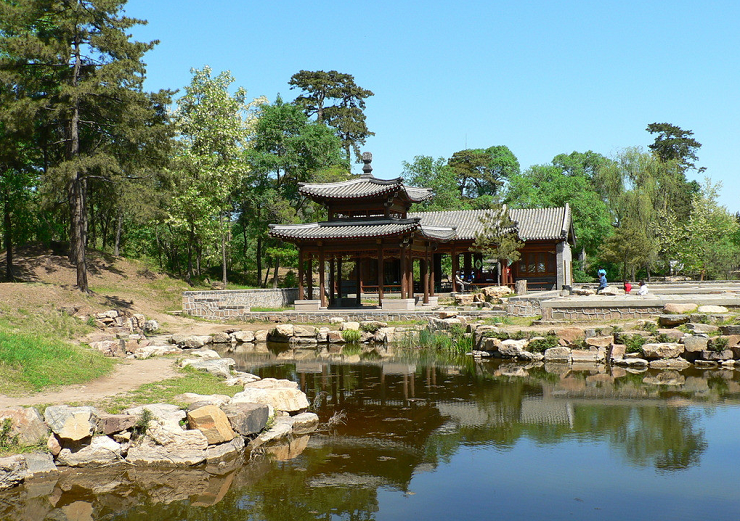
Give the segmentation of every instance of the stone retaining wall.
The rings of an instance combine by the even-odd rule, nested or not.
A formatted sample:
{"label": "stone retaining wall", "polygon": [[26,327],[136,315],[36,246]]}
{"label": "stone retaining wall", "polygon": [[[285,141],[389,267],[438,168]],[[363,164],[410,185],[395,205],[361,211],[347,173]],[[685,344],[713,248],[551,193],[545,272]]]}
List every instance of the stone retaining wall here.
{"label": "stone retaining wall", "polygon": [[[240,318],[253,307],[280,308],[291,306],[298,297],[298,288],[279,288],[274,289],[224,290],[200,291],[189,291],[183,292],[182,301],[182,308],[185,313],[203,318],[212,319]],[[314,287],[314,294],[318,297],[318,290]]]}
{"label": "stone retaining wall", "polygon": [[596,306],[590,307],[586,306],[580,307],[560,306],[555,302],[542,305],[542,320],[588,321],[602,321],[621,320],[646,318],[662,313],[662,306],[631,307],[611,306]]}
{"label": "stone retaining wall", "polygon": [[[439,311],[426,310],[418,311],[356,310],[349,310],[333,309],[332,310],[307,312],[303,311],[265,312],[246,312],[239,315],[239,319],[247,321],[258,321],[278,323],[328,323],[331,317],[340,317],[347,321],[361,322],[366,321],[374,321],[391,322],[425,320],[431,317],[439,317]],[[501,311],[473,310],[471,311],[459,311],[459,315],[468,317],[485,318],[506,315]]]}

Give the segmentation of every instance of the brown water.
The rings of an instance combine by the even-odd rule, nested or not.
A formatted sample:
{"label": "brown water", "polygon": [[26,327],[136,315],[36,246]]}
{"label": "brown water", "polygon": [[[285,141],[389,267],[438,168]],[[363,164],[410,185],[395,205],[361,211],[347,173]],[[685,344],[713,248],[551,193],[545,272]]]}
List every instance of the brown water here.
{"label": "brown water", "polygon": [[323,423],[338,414],[344,421],[313,435],[297,438],[228,467],[153,470],[130,467],[69,472],[45,481],[39,481],[0,494],[0,520],[158,520],[475,519],[740,519],[740,444],[740,374],[731,370],[632,373],[593,366],[576,368],[496,362],[476,362],[469,358],[448,359],[430,354],[352,349],[344,354],[307,350],[243,351],[231,354],[245,371],[297,380],[316,406]]}

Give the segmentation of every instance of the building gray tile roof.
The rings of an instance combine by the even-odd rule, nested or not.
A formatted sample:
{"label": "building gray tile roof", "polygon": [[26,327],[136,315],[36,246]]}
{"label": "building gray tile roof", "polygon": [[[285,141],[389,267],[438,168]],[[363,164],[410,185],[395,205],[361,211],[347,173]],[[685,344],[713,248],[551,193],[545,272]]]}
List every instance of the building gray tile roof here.
{"label": "building gray tile roof", "polygon": [[449,227],[441,226],[423,226],[418,218],[403,219],[369,218],[354,220],[344,220],[316,223],[285,225],[270,225],[270,235],[274,237],[289,240],[314,240],[366,238],[396,236],[418,231],[424,236],[432,239],[444,241],[455,238],[455,230]]}
{"label": "building gray tile roof", "polygon": [[[565,207],[534,209],[509,209],[510,218],[517,224],[519,236],[522,240],[561,240],[567,238],[571,225],[571,212],[567,203]],[[487,214],[489,210],[460,210],[456,211],[442,211],[409,213],[408,217],[420,217],[422,226],[435,226],[456,227],[457,240],[474,240],[477,233],[483,232],[483,225],[480,219]]]}
{"label": "building gray tile roof", "polygon": [[363,176],[347,181],[327,183],[299,183],[299,192],[303,195],[311,198],[332,199],[354,199],[372,197],[377,197],[396,192],[403,192],[411,202],[420,202],[430,199],[433,195],[431,189],[404,186],[401,178],[386,180],[378,179],[371,176]]}

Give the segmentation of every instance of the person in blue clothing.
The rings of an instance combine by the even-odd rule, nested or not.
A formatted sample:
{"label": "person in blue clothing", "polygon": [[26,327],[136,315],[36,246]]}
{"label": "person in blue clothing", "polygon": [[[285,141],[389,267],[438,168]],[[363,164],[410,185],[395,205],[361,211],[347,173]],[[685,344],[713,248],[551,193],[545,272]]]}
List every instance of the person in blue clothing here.
{"label": "person in blue clothing", "polygon": [[601,293],[602,292],[607,288],[608,282],[607,284],[606,272],[604,269],[600,269],[599,271],[598,269],[599,285],[597,290],[597,294]]}

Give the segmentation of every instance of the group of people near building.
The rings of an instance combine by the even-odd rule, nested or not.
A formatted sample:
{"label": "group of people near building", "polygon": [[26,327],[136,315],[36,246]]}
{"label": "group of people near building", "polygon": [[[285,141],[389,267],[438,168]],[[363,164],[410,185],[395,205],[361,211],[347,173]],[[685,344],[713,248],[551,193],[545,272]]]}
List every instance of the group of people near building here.
{"label": "group of people near building", "polygon": [[[597,294],[601,294],[608,286],[606,275],[606,271],[603,269],[599,269],[598,272],[599,281],[599,285],[597,290]],[[639,280],[639,288],[636,295],[643,296],[648,295],[648,288],[644,280]],[[630,294],[632,290],[632,284],[627,280],[623,280],[623,288],[626,294]]]}

